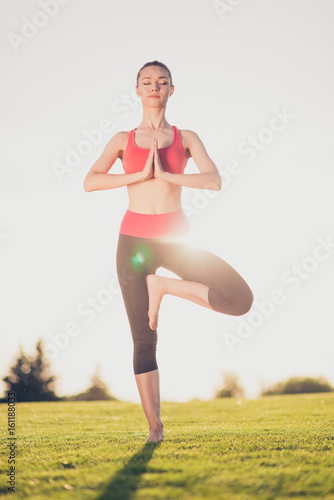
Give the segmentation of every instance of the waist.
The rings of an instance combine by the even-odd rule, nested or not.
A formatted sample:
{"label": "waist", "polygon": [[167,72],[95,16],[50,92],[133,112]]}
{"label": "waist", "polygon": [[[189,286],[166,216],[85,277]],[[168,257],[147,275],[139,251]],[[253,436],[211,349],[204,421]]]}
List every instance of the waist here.
{"label": "waist", "polygon": [[189,228],[189,220],[181,207],[177,210],[158,214],[144,214],[127,210],[124,215],[120,226],[119,233],[145,238],[159,238],[169,236],[185,235]]}

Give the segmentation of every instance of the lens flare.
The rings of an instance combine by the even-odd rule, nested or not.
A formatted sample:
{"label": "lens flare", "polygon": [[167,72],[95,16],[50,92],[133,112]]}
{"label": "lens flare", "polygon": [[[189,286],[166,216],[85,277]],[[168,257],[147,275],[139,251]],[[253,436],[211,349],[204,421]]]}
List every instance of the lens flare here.
{"label": "lens flare", "polygon": [[145,245],[141,245],[135,249],[134,254],[130,257],[131,263],[131,267],[135,270],[139,270],[143,269],[150,263],[152,258],[151,251],[149,247]]}

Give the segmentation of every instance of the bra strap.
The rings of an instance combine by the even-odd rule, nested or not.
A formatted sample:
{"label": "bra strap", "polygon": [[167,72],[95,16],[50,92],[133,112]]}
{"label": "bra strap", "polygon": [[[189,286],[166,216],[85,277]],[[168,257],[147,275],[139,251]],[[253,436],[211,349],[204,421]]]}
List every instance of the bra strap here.
{"label": "bra strap", "polygon": [[175,133],[177,137],[177,139],[179,143],[183,147],[181,139],[178,128],[175,126],[174,126],[176,130],[175,129]]}

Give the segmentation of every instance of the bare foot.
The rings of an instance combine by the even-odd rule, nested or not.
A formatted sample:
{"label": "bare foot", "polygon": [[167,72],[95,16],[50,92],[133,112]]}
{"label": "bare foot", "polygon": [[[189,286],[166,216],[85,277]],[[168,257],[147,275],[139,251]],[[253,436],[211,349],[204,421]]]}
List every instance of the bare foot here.
{"label": "bare foot", "polygon": [[148,437],[146,441],[149,442],[155,442],[162,441],[164,436],[163,428],[163,424],[161,424],[161,428],[157,429],[151,429]]}
{"label": "bare foot", "polygon": [[163,294],[161,284],[161,277],[155,274],[148,274],[146,277],[146,281],[148,290],[149,300],[149,308],[148,312],[149,320],[149,325],[152,330],[156,329],[158,325],[158,315],[159,309]]}

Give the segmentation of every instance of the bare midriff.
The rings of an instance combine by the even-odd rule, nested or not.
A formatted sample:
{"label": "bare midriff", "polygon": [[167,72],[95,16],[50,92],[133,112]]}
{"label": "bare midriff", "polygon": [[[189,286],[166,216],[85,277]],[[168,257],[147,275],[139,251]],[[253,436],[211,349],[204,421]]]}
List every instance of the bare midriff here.
{"label": "bare midriff", "polygon": [[182,186],[169,183],[160,179],[152,178],[147,180],[129,185],[127,186],[129,202],[128,210],[135,212],[149,214],[157,214],[175,211],[182,208],[181,199],[181,194]]}

